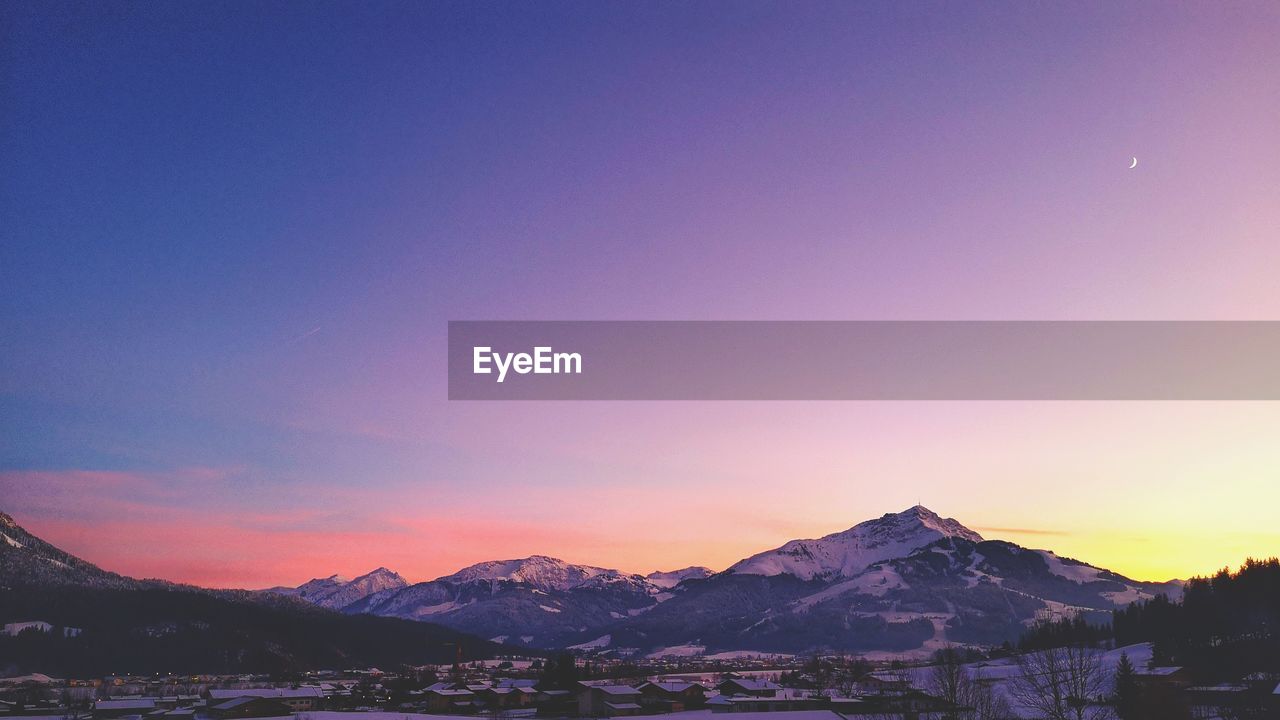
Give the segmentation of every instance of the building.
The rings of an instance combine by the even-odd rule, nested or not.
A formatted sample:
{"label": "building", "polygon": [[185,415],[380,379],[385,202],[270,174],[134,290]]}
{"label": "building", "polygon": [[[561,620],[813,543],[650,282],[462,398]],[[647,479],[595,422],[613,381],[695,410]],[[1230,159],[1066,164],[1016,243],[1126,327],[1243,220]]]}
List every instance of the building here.
{"label": "building", "polygon": [[272,698],[246,696],[223,701],[209,707],[210,716],[219,720],[226,720],[238,718],[258,718],[287,716],[292,714],[291,707],[278,699]]}
{"label": "building", "polygon": [[289,714],[297,712],[308,712],[320,709],[323,704],[324,696],[323,691],[318,687],[300,687],[296,688],[253,688],[231,689],[208,689],[208,700],[211,708],[225,701],[248,697],[277,700],[289,709]]}
{"label": "building", "polygon": [[551,690],[539,690],[534,699],[538,716],[552,716],[561,717],[576,714],[578,706],[576,696],[572,691],[555,689]]}
{"label": "building", "polygon": [[662,682],[645,682],[637,688],[641,694],[640,703],[647,711],[666,712],[677,712],[688,709],[697,709],[706,706],[706,688],[698,683],[675,681],[666,681]]}
{"label": "building", "polygon": [[731,678],[720,683],[717,688],[722,696],[733,696],[774,697],[781,689],[779,685],[767,680],[740,678]]}
{"label": "building", "polygon": [[433,685],[424,692],[427,710],[433,713],[446,713],[467,711],[475,705],[476,695],[473,691],[466,689],[438,688]]}
{"label": "building", "polygon": [[578,715],[592,717],[611,717],[637,715],[642,709],[639,703],[641,696],[640,690],[624,685],[590,685],[578,692]]}
{"label": "building", "polygon": [[95,720],[145,715],[156,711],[158,707],[154,698],[129,698],[127,699],[99,700],[94,704],[93,715]]}
{"label": "building", "polygon": [[805,711],[830,709],[830,699],[824,696],[810,694],[804,691],[779,688],[771,695],[720,695],[706,704],[716,713],[730,712],[735,713]]}

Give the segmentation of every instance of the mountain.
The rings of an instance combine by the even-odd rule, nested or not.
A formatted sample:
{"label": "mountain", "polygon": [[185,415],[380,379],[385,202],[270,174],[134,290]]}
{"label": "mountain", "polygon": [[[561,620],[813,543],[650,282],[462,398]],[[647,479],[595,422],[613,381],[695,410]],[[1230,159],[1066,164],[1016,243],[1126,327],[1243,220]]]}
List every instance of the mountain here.
{"label": "mountain", "polygon": [[[744,559],[719,574],[701,567],[639,575],[542,556],[479,563],[431,581],[411,584],[384,567],[350,581],[336,576],[260,593],[208,591],[122,577],[97,568],[29,535],[4,515],[0,525],[0,586],[24,577],[43,588],[66,586],[132,592],[195,593],[295,614],[310,604],[327,618],[342,617],[323,609],[395,619],[403,627],[440,625],[471,636],[541,648],[573,647],[594,652],[660,654],[667,648],[794,653],[817,651],[925,654],[945,643],[988,645],[1014,640],[1037,619],[1078,615],[1107,621],[1112,610],[1159,594],[1180,595],[1178,583],[1145,583],[1044,550],[1027,549],[1009,542],[987,539],[957,522],[917,505],[817,539],[796,540]],[[493,648],[474,638],[461,641],[469,648]]]}
{"label": "mountain", "polygon": [[[323,667],[389,666],[492,657],[512,649],[439,625],[390,618],[345,615],[284,595],[244,591],[210,590],[158,581],[134,579],[106,571],[59,549],[26,531],[9,516],[0,512],[0,624],[34,620],[83,630],[77,637],[66,638],[60,633],[25,633],[16,637],[0,636],[0,676],[40,672],[51,675],[89,677],[118,671],[196,673],[292,672]],[[366,585],[394,583],[397,576],[387,571],[374,571]]]}
{"label": "mountain", "polygon": [[[924,653],[944,643],[996,644],[1015,640],[1035,619],[1078,614],[1104,621],[1112,609],[1162,593],[1177,595],[1179,586],[1138,582],[1049,552],[984,538],[956,520],[942,517],[920,505],[816,539],[796,540],[739,561],[720,574],[699,566],[642,576],[540,556],[480,563],[432,581],[375,592],[341,608],[345,612],[430,621],[484,637],[546,648],[569,646],[599,652],[662,652],[666,647],[799,653],[812,650]],[[319,603],[346,582],[332,578],[303,585],[295,594]]]}
{"label": "mountain", "polygon": [[704,579],[714,573],[708,568],[700,566],[693,566],[673,571],[656,571],[644,576],[652,585],[661,588],[673,588],[685,580],[696,579]]}
{"label": "mountain", "polygon": [[144,583],[105,570],[61,550],[26,531],[10,515],[0,512],[0,591],[17,579],[23,579],[25,583],[36,583],[44,585],[73,585],[112,588],[140,588]]}
{"label": "mountain", "polygon": [[951,537],[981,542],[984,538],[952,519],[944,519],[922,506],[916,506],[901,513],[884,515],[880,518],[861,523],[847,530],[812,540],[793,540],[778,548],[754,555],[731,566],[727,573],[771,576],[786,574],[803,580],[822,579],[826,580],[851,577],[875,562],[903,556],[940,539]]}
{"label": "mountain", "polygon": [[343,608],[346,613],[365,613],[410,619],[425,619],[494,640],[550,648],[563,646],[569,638],[644,612],[672,596],[675,585],[667,578],[656,584],[645,577],[604,568],[572,564],[545,555],[480,563],[431,581],[375,593]]}
{"label": "mountain", "polygon": [[314,579],[295,588],[272,588],[266,592],[296,597],[332,610],[340,610],[373,594],[408,586],[408,582],[396,572],[381,567],[362,576],[349,580],[336,575],[326,578]]}
{"label": "mountain", "polygon": [[1096,621],[1108,621],[1112,610],[1162,593],[1178,595],[1177,583],[1142,583],[1047,551],[1026,549],[1009,542],[987,540],[956,522],[918,506],[815,540],[799,540],[740,561],[723,573],[681,584],[682,592],[652,611],[581,635],[575,644],[624,652],[660,652],[667,647],[701,647],[710,652],[742,650],[765,652],[851,651],[925,654],[947,643],[991,645],[1014,640],[1037,619],[1079,614]]}

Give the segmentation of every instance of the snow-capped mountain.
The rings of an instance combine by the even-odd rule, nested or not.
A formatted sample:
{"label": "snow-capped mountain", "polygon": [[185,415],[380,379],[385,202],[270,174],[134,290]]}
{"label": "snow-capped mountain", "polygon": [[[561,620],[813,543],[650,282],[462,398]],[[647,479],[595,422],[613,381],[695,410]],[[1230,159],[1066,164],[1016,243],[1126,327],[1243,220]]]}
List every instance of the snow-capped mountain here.
{"label": "snow-capped mountain", "polygon": [[[365,666],[449,662],[461,654],[466,659],[486,658],[511,650],[467,634],[429,623],[351,617],[321,609],[280,593],[209,589],[157,580],[139,580],[109,572],[56,547],[22,528],[8,515],[0,511],[0,618],[4,621],[39,619],[82,630],[75,645],[61,642],[61,632],[48,635],[49,642],[6,644],[2,665],[10,672],[20,675],[58,667],[81,668],[85,674],[106,674],[125,666],[145,674],[210,672],[233,674],[272,672],[284,668],[326,667],[349,663]],[[404,580],[384,569],[349,582],[328,578],[306,584],[310,589],[368,587]]]}
{"label": "snow-capped mountain", "polygon": [[596,651],[695,646],[710,652],[739,650],[784,652],[831,651],[877,651],[924,654],[947,643],[992,644],[1015,640],[1037,619],[1082,615],[1095,621],[1108,621],[1111,610],[1158,594],[1179,595],[1179,583],[1144,583],[1043,550],[1031,550],[1006,542],[985,539],[953,520],[945,520],[923,507],[914,507],[817,540],[796,541],[745,560],[704,581],[685,584],[683,592],[645,614],[579,636],[576,643],[593,643]]}
{"label": "snow-capped mountain", "polygon": [[708,651],[804,652],[814,650],[925,653],[943,643],[993,644],[1016,639],[1035,619],[1079,615],[1106,621],[1111,610],[1158,594],[1179,595],[1179,583],[1139,583],[1107,570],[1054,554],[983,537],[918,505],[818,539],[793,541],[742,560],[720,574],[701,567],[639,575],[542,556],[479,563],[428,582],[411,584],[385,567],[351,580],[335,576],[265,592],[205,591],[152,581],[139,581],[109,573],[46,544],[0,514],[0,587],[73,585],[127,589],[164,588],[286,606],[302,601],[351,614],[370,614],[436,623],[496,641],[547,648],[574,647],[595,652],[648,652],[657,648],[702,647]]}
{"label": "snow-capped mountain", "polygon": [[598,578],[607,583],[628,577],[616,570],[583,565],[571,564],[556,558],[536,555],[527,558],[484,562],[463,569],[451,575],[440,577],[437,581],[459,584],[478,580],[501,581],[524,584],[544,591],[573,589]]}
{"label": "snow-capped mountain", "polygon": [[786,574],[803,580],[849,578],[876,562],[903,556],[943,538],[952,537],[981,542],[983,538],[953,519],[941,517],[924,507],[918,505],[900,513],[890,514],[858,524],[847,530],[815,539],[793,540],[776,549],[757,554],[739,562],[728,569],[729,573],[771,576]]}
{"label": "snow-capped mountain", "polygon": [[431,581],[374,593],[343,608],[347,613],[366,613],[411,619],[425,619],[503,642],[544,647],[561,647],[567,638],[644,613],[673,596],[680,581],[674,576],[705,577],[706,569],[692,568],[661,575],[656,582],[641,575],[587,565],[577,565],[544,555],[480,563]]}
{"label": "snow-capped mountain", "polygon": [[713,571],[708,568],[700,566],[693,566],[672,571],[655,571],[645,576],[646,581],[659,588],[667,589],[672,588],[689,579],[704,579],[712,575]]}
{"label": "snow-capped mountain", "polygon": [[397,573],[384,567],[381,567],[354,579],[347,579],[337,575],[311,580],[295,588],[273,588],[269,591],[277,594],[294,596],[320,606],[336,610],[340,610],[374,593],[406,587],[409,583]]}

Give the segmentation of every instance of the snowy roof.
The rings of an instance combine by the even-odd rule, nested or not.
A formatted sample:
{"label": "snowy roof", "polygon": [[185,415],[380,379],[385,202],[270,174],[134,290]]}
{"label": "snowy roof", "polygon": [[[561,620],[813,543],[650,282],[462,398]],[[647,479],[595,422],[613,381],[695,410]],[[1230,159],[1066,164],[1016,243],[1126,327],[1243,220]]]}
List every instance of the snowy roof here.
{"label": "snowy roof", "polygon": [[639,691],[631,687],[623,685],[605,685],[603,686],[596,686],[595,689],[610,695],[632,695],[639,694]]}
{"label": "snowy roof", "polygon": [[779,690],[780,686],[768,680],[750,679],[732,679],[725,682],[734,684],[744,689],[751,690]]}
{"label": "snowy roof", "polygon": [[153,709],[155,706],[155,699],[123,699],[119,700],[100,700],[95,703],[95,708],[101,710],[119,710],[142,709]]}
{"label": "snowy roof", "polygon": [[1167,666],[1163,667],[1153,667],[1146,669],[1135,670],[1135,675],[1158,676],[1165,676],[1172,675],[1184,669],[1179,666]]}
{"label": "snowy roof", "polygon": [[692,682],[670,681],[662,681],[656,682],[652,681],[644,684],[641,687],[649,686],[656,687],[669,692],[674,692],[678,693],[687,690],[692,687],[697,687],[703,690],[702,686]]}
{"label": "snowy roof", "polygon": [[610,708],[616,710],[638,710],[640,706],[634,703],[605,703]]}
{"label": "snowy roof", "polygon": [[255,702],[264,699],[259,697],[243,696],[222,702],[213,706],[213,709],[220,710],[227,710],[236,708],[251,702]]}
{"label": "snowy roof", "polygon": [[210,698],[216,700],[223,700],[244,697],[275,698],[323,698],[323,693],[318,687],[302,687],[298,688],[254,688],[232,689],[209,689]]}

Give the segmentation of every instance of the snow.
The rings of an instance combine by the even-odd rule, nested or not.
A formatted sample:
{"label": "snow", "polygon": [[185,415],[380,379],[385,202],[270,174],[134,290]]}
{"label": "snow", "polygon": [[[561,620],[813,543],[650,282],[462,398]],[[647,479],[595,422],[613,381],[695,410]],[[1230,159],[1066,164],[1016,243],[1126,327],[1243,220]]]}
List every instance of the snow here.
{"label": "snow", "polygon": [[520,637],[522,642],[527,645],[533,642],[534,636],[530,635],[524,635]]}
{"label": "snow", "polygon": [[876,596],[882,596],[890,590],[906,587],[906,583],[894,569],[887,565],[880,565],[863,572],[852,579],[832,585],[815,594],[799,599],[793,606],[793,612],[806,612],[815,605],[850,592],[856,592]]}
{"label": "snow", "polygon": [[796,657],[790,654],[763,651],[745,650],[736,650],[711,654],[704,657],[709,660],[732,660],[758,658],[769,658],[788,659]]}
{"label": "snow", "polygon": [[[379,712],[308,711],[299,715],[310,720],[457,720],[457,715],[435,715],[399,712]],[[263,720],[296,720],[295,716],[290,715],[260,719]]]}
{"label": "snow", "polygon": [[687,579],[700,579],[705,578],[712,574],[712,571],[704,567],[696,566],[668,572],[656,571],[645,576],[649,583],[659,588],[670,589]]}
{"label": "snow", "polygon": [[[1025,708],[1020,707],[1009,693],[1011,683],[1018,677],[1021,672],[1015,658],[1004,658],[999,660],[978,662],[964,666],[971,677],[990,686],[1009,700],[1017,717],[1024,718],[1030,717],[1029,711]],[[1145,668],[1152,659],[1152,645],[1148,642],[1103,651],[1101,658],[1101,665],[1105,678],[1103,685],[1110,688],[1113,684],[1113,679],[1122,654],[1126,654],[1134,668]],[[927,687],[932,671],[930,665],[904,670],[915,687]]]}
{"label": "snow", "polygon": [[[730,713],[734,720],[844,720],[843,716],[834,711],[822,709],[820,710],[799,710],[764,712],[734,712]],[[709,720],[720,715],[709,709],[701,709],[667,714],[663,717],[673,720]]]}
{"label": "snow", "polygon": [[1100,595],[1105,599],[1117,605],[1126,605],[1141,600],[1148,600],[1154,597],[1151,593],[1146,592],[1134,587],[1128,587],[1125,591],[1111,592],[1104,592]]}
{"label": "snow", "polygon": [[1035,550],[1037,554],[1041,555],[1047,562],[1051,573],[1078,583],[1086,583],[1098,581],[1103,571],[1098,568],[1074,561],[1067,562],[1051,551]]}
{"label": "snow", "polygon": [[569,646],[569,649],[584,650],[589,650],[607,647],[612,641],[611,635],[607,634],[593,640],[576,645]]}
{"label": "snow", "polygon": [[449,612],[465,605],[456,601],[449,601],[439,604],[427,606],[420,606],[413,609],[412,614],[416,617],[422,617]]}
{"label": "snow", "polygon": [[502,643],[506,643],[509,636],[507,635],[501,635],[490,638],[490,642]]}
{"label": "snow", "polygon": [[705,645],[689,644],[666,647],[657,649],[649,653],[646,657],[651,658],[674,657],[693,657],[702,655],[706,649]]}
{"label": "snow", "polygon": [[590,566],[571,564],[559,559],[546,556],[536,555],[528,558],[485,562],[470,566],[450,575],[437,579],[444,582],[463,583],[477,580],[521,582],[540,590],[568,590],[593,581],[598,584],[615,582],[630,581],[630,577],[616,570]]}
{"label": "snow", "polygon": [[23,548],[23,545],[6,534],[0,532],[0,537],[9,545],[15,548]]}
{"label": "snow", "polygon": [[975,542],[983,541],[981,536],[952,519],[944,519],[921,505],[897,514],[888,514],[880,518],[861,523],[848,530],[816,539],[791,541],[776,549],[755,555],[732,566],[728,572],[771,576],[788,573],[804,580],[819,578],[852,577],[876,562],[905,556],[918,549],[945,537],[958,537]]}
{"label": "snow", "polygon": [[547,612],[554,613],[558,613],[562,612],[561,609],[544,605],[539,605],[538,607],[543,610]]}

